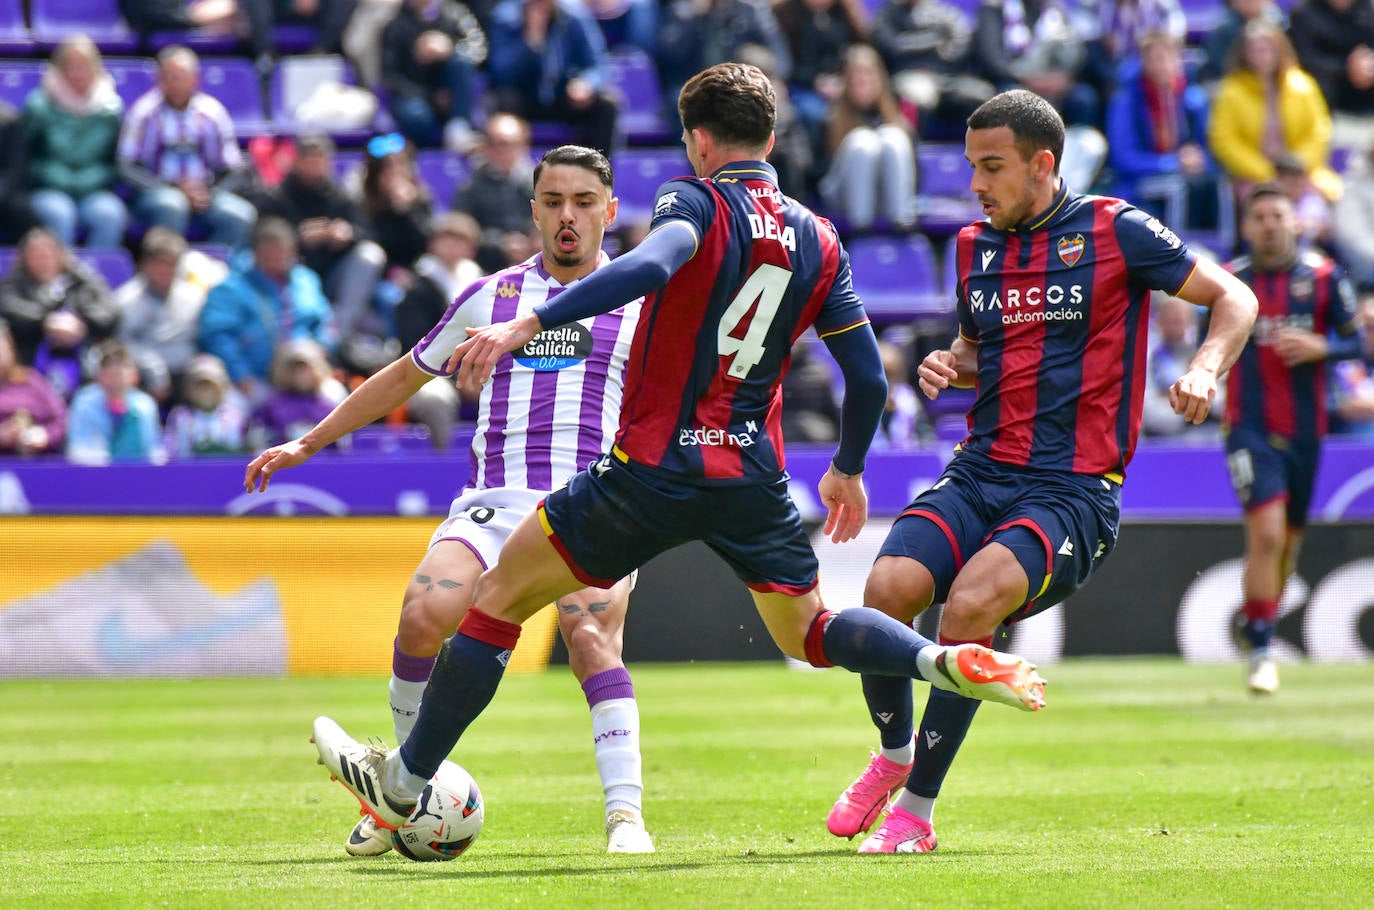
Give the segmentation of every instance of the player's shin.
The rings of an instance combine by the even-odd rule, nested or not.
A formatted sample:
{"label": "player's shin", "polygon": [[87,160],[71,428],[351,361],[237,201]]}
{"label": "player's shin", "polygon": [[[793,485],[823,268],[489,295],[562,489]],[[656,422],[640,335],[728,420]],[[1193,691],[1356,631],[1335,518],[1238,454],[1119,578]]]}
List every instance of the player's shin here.
{"label": "player's shin", "polygon": [[924,679],[929,678],[918,666],[918,653],[935,643],[917,633],[907,625],[871,607],[858,607],[837,612],[823,611],[816,616],[806,637],[806,655],[814,666],[839,666],[857,673]]}
{"label": "player's shin", "polygon": [[465,615],[456,632],[442,647],[421,702],[415,727],[400,748],[400,756],[408,775],[399,775],[397,792],[404,796],[416,796],[452,750],[463,733],[494,697],[520,633],[520,626],[490,617],[474,607]]}
{"label": "player's shin", "polygon": [[867,675],[861,677],[862,689],[870,717],[880,733],[881,754],[890,761],[898,765],[908,765],[912,762],[914,711],[913,687],[909,678],[904,677]]}

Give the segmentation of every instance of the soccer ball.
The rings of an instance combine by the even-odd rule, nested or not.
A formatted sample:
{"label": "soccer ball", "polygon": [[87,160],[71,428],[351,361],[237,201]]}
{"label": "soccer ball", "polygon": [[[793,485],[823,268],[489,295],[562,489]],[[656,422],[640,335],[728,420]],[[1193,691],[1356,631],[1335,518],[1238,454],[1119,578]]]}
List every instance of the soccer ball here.
{"label": "soccer ball", "polygon": [[392,835],[393,846],[397,852],[409,859],[420,862],[453,860],[470,847],[482,829],[484,820],[484,805],[480,789],[468,772],[455,763],[445,761],[422,792],[414,810]]}

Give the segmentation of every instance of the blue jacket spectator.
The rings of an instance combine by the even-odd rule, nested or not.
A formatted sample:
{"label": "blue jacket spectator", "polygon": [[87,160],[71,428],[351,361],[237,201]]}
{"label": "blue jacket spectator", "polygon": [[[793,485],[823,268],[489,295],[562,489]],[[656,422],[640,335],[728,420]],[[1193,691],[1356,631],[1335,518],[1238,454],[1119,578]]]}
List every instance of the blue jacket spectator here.
{"label": "blue jacket spectator", "polygon": [[657,60],[665,102],[665,111],[672,123],[677,124],[677,98],[681,88],[694,74],[712,65],[737,59],[741,48],[751,44],[764,46],[772,52],[777,65],[771,75],[784,82],[791,81],[793,63],[787,41],[769,4],[760,0],[664,0],[660,12]]}
{"label": "blue jacket spectator", "polygon": [[571,0],[503,0],[494,8],[489,33],[490,52],[488,66],[491,88],[496,95],[498,107],[533,122],[558,122],[571,126],[577,143],[609,153],[614,147],[618,108],[605,89],[607,78],[604,66],[607,49],[598,25],[582,4]]}
{"label": "blue jacket spectator", "polygon": [[97,350],[98,364],[96,380],[80,388],[73,398],[70,413],[67,442],[67,459],[78,464],[100,465],[115,461],[142,461],[160,463],[166,459],[161,444],[159,411],[155,400],[136,386],[138,374],[132,356],[118,341],[106,341]]}
{"label": "blue jacket spectator", "polygon": [[129,215],[123,201],[113,191],[116,178],[116,148],[124,106],[93,42],[83,35],[64,39],[53,52],[52,62],[43,75],[41,85],[26,98],[23,120],[28,152],[28,175],[32,204],[39,218],[69,247],[75,243],[78,226],[87,229],[87,247],[110,248],[120,246]]}
{"label": "blue jacket spectator", "polygon": [[1108,105],[1107,130],[1110,163],[1119,183],[1120,196],[1154,211],[1170,224],[1194,226],[1216,208],[1217,170],[1206,149],[1209,98],[1202,87],[1189,84],[1184,74],[1178,41],[1166,32],[1155,32],[1143,38],[1140,56],[1128,60],[1120,70],[1117,89]]}
{"label": "blue jacket spectator", "polygon": [[331,308],[316,274],[296,261],[296,240],[292,227],[281,218],[263,218],[254,230],[251,254],[237,255],[227,279],[211,290],[199,316],[197,339],[202,350],[220,357],[234,383],[255,403],[266,397],[273,355],[278,343],[295,339],[311,339],[332,350],[335,342]]}

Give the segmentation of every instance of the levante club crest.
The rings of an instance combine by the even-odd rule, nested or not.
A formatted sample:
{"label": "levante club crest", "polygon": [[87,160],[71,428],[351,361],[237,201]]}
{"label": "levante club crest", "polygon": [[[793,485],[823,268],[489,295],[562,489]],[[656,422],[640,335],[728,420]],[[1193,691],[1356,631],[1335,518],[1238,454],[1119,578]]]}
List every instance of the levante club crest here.
{"label": "levante club crest", "polygon": [[1080,233],[1076,235],[1061,237],[1057,245],[1057,253],[1062,262],[1069,267],[1073,267],[1081,258],[1086,246],[1086,241]]}

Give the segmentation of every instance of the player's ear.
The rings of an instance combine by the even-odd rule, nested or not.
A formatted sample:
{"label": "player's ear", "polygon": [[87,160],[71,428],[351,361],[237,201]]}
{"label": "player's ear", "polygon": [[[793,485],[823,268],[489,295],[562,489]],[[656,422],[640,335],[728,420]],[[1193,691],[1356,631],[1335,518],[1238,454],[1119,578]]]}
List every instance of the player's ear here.
{"label": "player's ear", "polygon": [[606,210],[606,219],[605,224],[609,227],[614,223],[618,212],[618,197],[612,196],[608,202]]}
{"label": "player's ear", "polygon": [[537,211],[536,207],[537,203],[536,199],[530,198],[530,210],[532,222],[537,225]]}
{"label": "player's ear", "polygon": [[774,147],[776,137],[775,132],[770,132],[770,134],[764,152],[764,159],[767,159]]}

